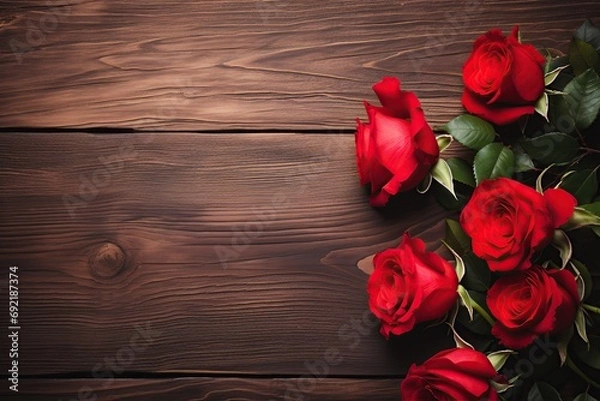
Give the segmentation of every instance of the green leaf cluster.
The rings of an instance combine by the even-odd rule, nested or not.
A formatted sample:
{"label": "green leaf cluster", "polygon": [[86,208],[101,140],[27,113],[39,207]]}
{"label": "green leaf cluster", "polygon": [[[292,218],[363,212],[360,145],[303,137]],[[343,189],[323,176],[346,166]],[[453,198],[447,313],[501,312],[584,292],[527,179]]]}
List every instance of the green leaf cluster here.
{"label": "green leaf cluster", "polygon": [[[584,378],[586,374],[600,375],[600,338],[595,331],[586,332],[595,318],[600,323],[600,308],[584,303],[595,298],[592,290],[595,262],[577,255],[582,236],[574,235],[581,231],[592,238],[600,237],[600,186],[598,174],[600,165],[600,30],[588,20],[574,33],[567,55],[548,57],[544,70],[545,91],[535,104],[536,114],[507,127],[499,127],[473,115],[461,115],[453,119],[440,129],[446,133],[437,140],[445,150],[453,140],[470,149],[473,157],[467,161],[456,157],[447,158],[434,168],[432,191],[440,203],[449,209],[461,210],[479,184],[485,180],[501,177],[516,178],[542,192],[549,188],[560,188],[572,194],[577,200],[577,206],[569,222],[554,231],[552,242],[541,252],[535,255],[535,263],[548,268],[567,269],[575,275],[580,303],[575,321],[567,331],[554,335],[557,345],[555,362]],[[486,293],[499,274],[490,272],[486,262],[474,255],[469,238],[456,220],[447,219],[444,243],[455,256],[457,273],[460,279],[460,304],[464,306],[456,311],[455,320],[476,336],[490,337],[490,317],[486,308]],[[514,377],[524,386],[522,396],[527,395],[527,401],[563,400],[550,381],[540,382],[541,376],[525,380]],[[585,393],[575,396],[576,401],[596,401],[592,396]],[[501,351],[493,346],[489,350],[497,352]]]}

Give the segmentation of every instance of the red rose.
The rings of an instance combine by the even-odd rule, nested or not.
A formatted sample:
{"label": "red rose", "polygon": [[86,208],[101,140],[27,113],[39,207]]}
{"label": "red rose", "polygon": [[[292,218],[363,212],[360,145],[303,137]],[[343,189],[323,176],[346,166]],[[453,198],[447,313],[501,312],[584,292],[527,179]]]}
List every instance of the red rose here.
{"label": "red rose", "polygon": [[473,51],[463,67],[463,79],[465,87],[462,102],[467,111],[493,123],[500,125],[505,125],[514,122],[524,115],[533,114],[535,101],[542,95],[545,86],[543,67],[545,63],[545,59],[533,46],[521,44],[518,38],[518,27],[515,27],[509,37],[504,36],[500,29],[493,29],[478,38],[473,45]]}
{"label": "red rose", "polygon": [[499,278],[492,286],[488,292],[487,299],[487,305],[497,321],[492,328],[492,334],[498,338],[502,344],[514,349],[526,347],[534,341],[537,336],[561,332],[573,323],[579,302],[577,286],[575,277],[570,271],[554,269],[548,270],[538,266],[534,266],[525,271],[513,273]]}
{"label": "red rose", "polygon": [[426,252],[424,242],[419,239],[411,239],[409,235],[405,233],[399,246],[376,254],[373,261],[374,265],[374,270],[368,281],[369,306],[373,314],[381,320],[380,332],[388,339],[390,334],[399,335],[410,331],[416,323],[432,320],[444,316],[455,303],[457,296],[458,278],[452,266],[445,260],[433,252]]}
{"label": "red rose", "polygon": [[490,385],[490,381],[499,376],[486,356],[481,352],[465,348],[458,348],[439,352],[419,366],[412,364],[401,386],[401,401],[431,401],[436,400],[445,401],[449,400],[472,401],[487,400],[494,401],[499,399],[496,390]]}
{"label": "red rose", "polygon": [[419,101],[414,93],[401,91],[399,79],[387,77],[372,87],[383,107],[376,107],[364,102],[370,122],[366,125],[357,119],[357,130],[355,136],[357,161],[361,185],[371,184],[370,204],[378,207],[386,204],[390,196],[414,188],[427,174],[438,159],[439,149],[434,133],[426,121]]}
{"label": "red rose", "polygon": [[529,187],[511,179],[500,178],[484,181],[476,188],[471,198],[460,215],[460,223],[466,233],[471,237],[473,252],[487,262],[491,271],[499,271],[523,270],[530,267],[533,253],[540,250],[550,243],[554,229],[567,222],[574,210],[576,199],[569,193],[561,189],[550,189],[541,194]]}

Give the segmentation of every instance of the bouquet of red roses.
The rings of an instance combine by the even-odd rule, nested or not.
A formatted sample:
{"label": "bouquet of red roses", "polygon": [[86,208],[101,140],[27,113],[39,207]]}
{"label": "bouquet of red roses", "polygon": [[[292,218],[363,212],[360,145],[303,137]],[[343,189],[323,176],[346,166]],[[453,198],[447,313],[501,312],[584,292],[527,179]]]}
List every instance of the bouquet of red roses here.
{"label": "bouquet of red roses", "polygon": [[[383,208],[391,197],[409,190],[430,191],[445,208],[457,211],[457,219],[447,219],[444,243],[454,259],[453,264],[436,253],[426,251],[424,242],[405,233],[397,247],[376,253],[367,287],[371,312],[381,321],[381,334],[386,337],[403,335],[422,322],[447,322],[458,348],[440,352],[418,366],[413,364],[401,386],[402,400],[561,400],[565,397],[591,401],[600,394],[600,308],[594,305],[592,288],[600,250],[600,196],[597,173],[600,166],[600,30],[587,20],[574,34],[567,55],[547,49],[542,52],[522,42],[516,26],[508,36],[494,28],[477,39],[463,67],[464,92],[461,100],[466,111],[435,131],[443,132],[435,136],[414,93],[402,90],[398,78],[386,77],[373,86],[381,106],[365,103],[368,122],[357,121],[356,149],[360,183],[370,187],[370,204]],[[444,152],[455,141],[467,150],[464,158],[444,157]]]}

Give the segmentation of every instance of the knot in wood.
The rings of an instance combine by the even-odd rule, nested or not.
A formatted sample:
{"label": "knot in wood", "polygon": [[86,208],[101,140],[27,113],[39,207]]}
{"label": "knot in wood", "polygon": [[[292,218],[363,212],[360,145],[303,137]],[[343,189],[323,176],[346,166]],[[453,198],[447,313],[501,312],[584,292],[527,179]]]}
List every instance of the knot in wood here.
{"label": "knot in wood", "polygon": [[103,278],[112,278],[119,274],[126,267],[126,257],[125,253],[121,247],[110,242],[106,242],[98,247],[92,254],[90,258],[90,266],[92,273],[96,276]]}

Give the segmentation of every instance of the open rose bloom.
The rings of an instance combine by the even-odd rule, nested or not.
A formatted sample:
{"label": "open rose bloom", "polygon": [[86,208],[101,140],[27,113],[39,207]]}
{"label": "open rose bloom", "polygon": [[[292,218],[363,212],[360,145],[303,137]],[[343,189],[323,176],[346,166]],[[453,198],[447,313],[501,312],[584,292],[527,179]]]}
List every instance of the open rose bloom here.
{"label": "open rose bloom", "polygon": [[[518,26],[505,35],[500,29],[492,29],[476,38],[461,71],[465,90],[462,95],[463,113],[440,128],[449,135],[434,136],[415,94],[401,90],[399,79],[386,77],[372,87],[382,106],[365,103],[368,122],[357,120],[356,155],[361,184],[370,187],[370,205],[384,207],[391,197],[418,186],[422,194],[433,184],[431,194],[441,206],[449,210],[444,221],[426,227],[440,235],[428,245],[447,247],[439,253],[427,252],[424,241],[405,233],[398,247],[386,249],[373,255],[373,271],[367,282],[369,309],[380,320],[380,332],[387,340],[416,329],[426,331],[442,323],[441,332],[453,337],[457,348],[437,352],[436,344],[397,342],[404,347],[416,346],[435,355],[420,364],[413,363],[401,385],[401,401],[474,401],[542,399],[581,399],[600,395],[598,358],[593,356],[599,354],[597,288],[594,278],[600,246],[600,191],[596,182],[600,175],[598,138],[600,86],[600,29],[589,19],[572,35],[568,54],[554,57],[560,50],[548,49],[546,58],[532,46],[521,42]],[[444,153],[454,140],[463,146],[454,157]],[[427,216],[432,210],[425,202],[421,212]],[[396,220],[383,230],[397,230]],[[535,356],[544,347],[543,361]],[[369,247],[377,240],[365,239]],[[556,345],[551,351],[546,345],[550,342]],[[443,259],[454,255],[454,263]],[[424,232],[421,225],[410,228]],[[363,269],[366,258],[357,263]]]}
{"label": "open rose bloom", "polygon": [[499,376],[491,363],[483,353],[475,350],[464,348],[457,348],[439,352],[419,366],[414,364],[410,368],[406,377],[401,386],[402,401],[445,401],[449,400],[472,401],[494,401],[499,399],[497,392],[491,384],[492,380]]}
{"label": "open rose bloom", "polygon": [[529,345],[540,335],[558,333],[568,328],[573,323],[579,302],[577,286],[575,276],[569,270],[547,269],[538,266],[534,266],[525,271],[512,273],[499,278],[488,291],[487,303],[493,315],[498,319],[492,329],[492,334],[499,338],[501,343],[513,349],[523,348]]}
{"label": "open rose bloom", "polygon": [[400,244],[397,248],[388,249],[375,255],[374,260],[374,271],[367,284],[370,308],[373,314],[381,320],[381,332],[387,339],[390,334],[399,335],[410,331],[418,323],[432,320],[443,317],[455,303],[457,296],[458,279],[454,268],[444,259],[435,253],[426,251],[424,242],[418,238],[413,239],[405,233]]}
{"label": "open rose bloom", "polygon": [[463,79],[465,87],[462,102],[467,111],[495,124],[504,125],[517,121],[522,116],[534,113],[536,100],[541,96],[544,90],[544,76],[543,67],[545,63],[545,59],[533,46],[520,43],[519,38],[518,27],[515,27],[509,36],[504,36],[500,29],[493,29],[478,38],[473,45],[473,51],[463,67]]}
{"label": "open rose bloom", "polygon": [[370,204],[377,207],[384,206],[392,195],[409,190],[417,186],[426,176],[438,159],[439,149],[434,133],[426,121],[421,105],[415,94],[401,90],[399,79],[387,77],[372,87],[383,107],[377,107],[365,102],[365,106],[369,119],[368,125],[358,120],[355,137],[356,145],[356,155],[361,185],[370,184],[371,189]]}
{"label": "open rose bloom", "polygon": [[555,229],[566,223],[572,214],[576,205],[576,199],[569,193],[561,189],[550,189],[541,194],[530,187],[508,178],[499,178],[492,180],[485,180],[475,190],[471,198],[460,214],[460,223],[465,232],[471,237],[473,252],[488,263],[490,270],[501,272],[527,269],[532,265],[531,257],[550,243]]}

